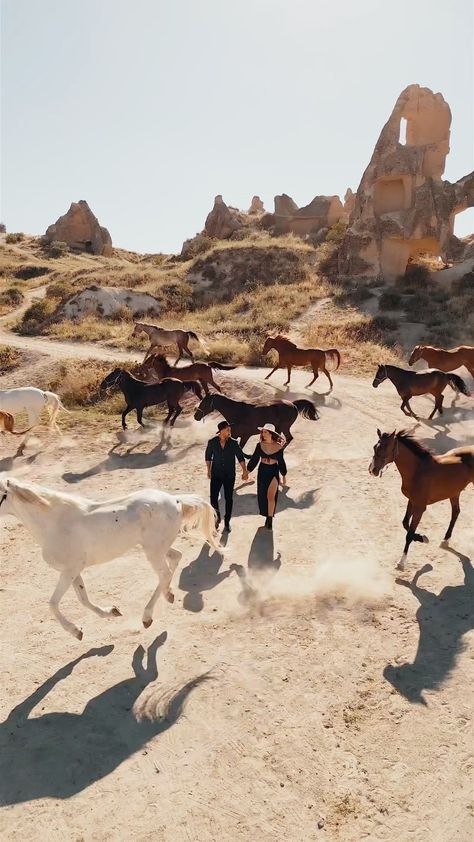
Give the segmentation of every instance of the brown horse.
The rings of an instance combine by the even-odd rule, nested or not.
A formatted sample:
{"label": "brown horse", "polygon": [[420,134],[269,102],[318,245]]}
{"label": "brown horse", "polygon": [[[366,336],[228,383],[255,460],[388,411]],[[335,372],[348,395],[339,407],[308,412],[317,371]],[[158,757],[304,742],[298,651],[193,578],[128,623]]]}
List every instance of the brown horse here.
{"label": "brown horse", "polygon": [[428,419],[433,418],[436,411],[442,414],[443,392],[448,384],[456,393],[460,392],[467,396],[471,395],[464,381],[457,375],[435,370],[428,372],[414,372],[390,365],[379,365],[372,385],[375,389],[386,379],[390,379],[402,399],[401,409],[405,415],[410,415],[419,420],[410,407],[409,399],[415,396],[430,394],[435,398],[435,406]]}
{"label": "brown horse", "polygon": [[176,345],[178,350],[178,355],[175,364],[180,360],[184,353],[194,361],[194,358],[189,346],[190,339],[197,341],[207,353],[207,348],[203,340],[194,331],[186,331],[179,329],[167,329],[154,325],[140,322],[136,322],[132,333],[132,337],[136,337],[141,333],[146,333],[150,341],[150,346],[144,358],[144,362],[151,354],[155,353],[155,349],[168,347],[172,345]]}
{"label": "brown horse", "polygon": [[210,394],[208,386],[212,385],[218,392],[222,391],[218,384],[213,380],[213,369],[222,370],[234,370],[235,366],[221,364],[217,362],[212,362],[208,363],[198,362],[188,365],[180,367],[169,365],[164,355],[157,355],[155,354],[147,359],[140,367],[137,371],[136,376],[144,376],[147,380],[150,375],[155,375],[158,380],[165,378],[174,378],[185,381],[195,380],[201,384],[206,394]]}
{"label": "brown horse", "polygon": [[8,432],[13,435],[20,436],[24,435],[30,431],[31,427],[23,431],[16,431],[13,429],[14,425],[14,419],[13,415],[7,412],[0,411],[0,433]]}
{"label": "brown horse", "polygon": [[436,456],[405,431],[382,434],[377,428],[378,441],[374,447],[374,454],[368,470],[373,476],[380,476],[384,467],[394,462],[402,478],[402,492],[408,499],[407,509],[403,520],[403,526],[407,533],[404,550],[397,567],[403,571],[411,541],[428,542],[427,537],[416,533],[416,529],[427,506],[437,502],[449,499],[451,503],[452,515],[444,540],[449,541],[455,524],[460,512],[459,499],[460,494],[470,482],[474,482],[474,446],[456,448],[440,456]]}
{"label": "brown horse", "polygon": [[451,372],[464,365],[467,369],[472,377],[474,377],[474,346],[460,346],[454,349],[448,350],[422,345],[416,345],[410,355],[409,362],[410,366],[420,359],[425,360],[430,368],[435,368],[444,372]]}
{"label": "brown horse", "polygon": [[312,367],[314,376],[307,388],[313,384],[319,375],[319,371],[323,371],[330,383],[330,390],[333,390],[333,383],[326,364],[336,359],[335,371],[340,367],[340,352],[336,349],[323,350],[317,349],[300,349],[293,342],[283,335],[278,335],[274,337],[267,336],[262,350],[262,354],[266,354],[273,349],[277,351],[279,355],[278,363],[266,377],[267,380],[279,367],[286,367],[288,372],[288,378],[284,385],[288,385],[290,382],[292,367],[309,365]]}

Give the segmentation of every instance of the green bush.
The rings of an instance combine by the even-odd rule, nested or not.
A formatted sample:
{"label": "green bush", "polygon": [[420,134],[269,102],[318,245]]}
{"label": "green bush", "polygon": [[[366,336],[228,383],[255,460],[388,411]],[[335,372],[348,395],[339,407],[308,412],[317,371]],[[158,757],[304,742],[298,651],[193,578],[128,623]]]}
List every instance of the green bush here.
{"label": "green bush", "polygon": [[54,258],[58,258],[66,255],[69,251],[69,247],[67,243],[62,241],[53,241],[49,246],[48,251],[50,256]]}

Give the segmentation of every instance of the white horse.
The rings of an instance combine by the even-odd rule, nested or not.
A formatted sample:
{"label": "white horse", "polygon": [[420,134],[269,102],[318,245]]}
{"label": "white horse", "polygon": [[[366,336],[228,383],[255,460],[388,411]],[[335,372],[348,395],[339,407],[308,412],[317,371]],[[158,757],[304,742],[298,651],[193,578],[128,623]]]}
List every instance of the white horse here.
{"label": "white horse", "polygon": [[140,491],[112,500],[97,502],[80,496],[63,493],[11,478],[2,478],[0,482],[0,515],[12,515],[21,521],[41,547],[43,557],[47,564],[61,574],[49,603],[52,614],[66,630],[80,641],[84,634],[59,611],[59,602],[72,584],[80,602],[100,617],[120,616],[120,612],[116,607],[102,608],[90,602],[81,574],[86,567],[111,561],[138,545],[142,547],[160,581],[144,610],[142,624],[146,627],[152,624],[154,606],[161,592],[169,602],[175,601],[169,585],[182,554],[171,546],[181,529],[186,527],[199,529],[205,540],[217,551],[224,555],[224,550],[215,541],[215,512],[208,502],[193,494],[172,494],[152,489]]}
{"label": "white horse", "polygon": [[58,429],[57,420],[57,416],[60,410],[70,412],[63,405],[58,395],[49,391],[44,391],[34,387],[24,387],[0,391],[0,410],[12,414],[25,410],[28,417],[28,427],[31,428],[39,423],[41,413],[44,408],[49,412],[49,429]]}
{"label": "white horse", "polygon": [[159,326],[136,321],[132,337],[136,337],[141,333],[146,333],[150,341],[150,346],[144,358],[144,362],[153,354],[162,349],[174,345],[178,347],[178,356],[174,364],[175,366],[185,352],[194,362],[194,357],[189,347],[189,343],[190,339],[197,341],[202,347],[206,353],[209,352],[205,343],[194,331],[185,331],[181,329],[170,329],[160,328]]}

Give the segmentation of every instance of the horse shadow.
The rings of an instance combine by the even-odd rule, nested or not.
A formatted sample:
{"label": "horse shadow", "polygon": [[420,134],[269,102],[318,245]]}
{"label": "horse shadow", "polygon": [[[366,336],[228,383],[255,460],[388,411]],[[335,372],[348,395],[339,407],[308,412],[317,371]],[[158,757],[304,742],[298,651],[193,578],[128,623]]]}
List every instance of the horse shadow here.
{"label": "horse shadow", "polygon": [[460,560],[464,573],[464,581],[462,585],[445,587],[438,595],[418,586],[418,580],[421,575],[433,569],[431,565],[426,565],[419,570],[411,582],[397,578],[397,583],[409,588],[420,604],[416,615],[420,633],[417,652],[413,663],[407,663],[400,666],[387,665],[384,670],[384,677],[410,702],[428,705],[422,694],[423,690],[437,690],[455,668],[457,657],[463,649],[463,636],[474,627],[474,570],[470,558],[450,548],[445,548]]}
{"label": "horse shadow", "polygon": [[264,385],[268,386],[272,388],[276,398],[293,401],[300,399],[308,399],[308,392],[310,392],[313,403],[318,407],[324,406],[326,408],[338,409],[342,408],[342,402],[337,398],[332,396],[331,390],[324,392],[317,392],[312,388],[306,387],[306,391],[302,392],[293,390],[291,385],[283,386],[278,386],[267,381],[263,381]]}
{"label": "horse shadow", "polygon": [[199,675],[167,696],[164,714],[157,722],[146,719],[138,722],[132,710],[142,692],[158,675],[156,660],[157,650],[166,641],[167,633],[163,632],[148,647],[144,666],[145,651],[141,645],[135,650],[132,661],[134,675],[110,687],[89,701],[81,714],[62,712],[47,713],[35,718],[29,718],[32,711],[60,681],[64,680],[81,661],[93,657],[106,657],[114,649],[113,645],[92,649],[65,665],[49,678],[29,696],[12,710],[0,727],[0,804],[7,805],[22,803],[42,798],[65,799],[75,795],[110,774],[129,757],[144,747],[149,741],[174,725],[180,718],[187,698],[195,686],[212,677],[207,673]]}
{"label": "horse shadow", "polygon": [[[179,581],[179,588],[186,592],[183,601],[183,606],[186,610],[197,613],[204,608],[203,591],[212,590],[230,575],[230,570],[220,571],[224,558],[218,553],[211,551],[209,546],[205,545],[195,560],[182,569]],[[225,532],[221,539],[222,545],[226,543]]]}
{"label": "horse shadow", "polygon": [[[317,493],[320,488],[311,489],[304,492],[296,498],[292,498],[288,496],[288,489],[286,486],[279,489],[277,504],[277,512],[288,509],[305,509],[309,508],[315,503]],[[257,502],[255,490],[253,493],[241,494],[235,495],[234,502],[234,516],[241,516],[257,513]]]}
{"label": "horse shadow", "polygon": [[178,461],[186,457],[187,453],[195,447],[195,443],[190,444],[178,450],[173,446],[169,439],[165,439],[163,433],[160,441],[149,453],[133,453],[134,449],[143,442],[136,441],[123,453],[117,453],[116,448],[123,444],[124,440],[119,440],[109,451],[106,459],[80,473],[68,472],[63,473],[62,478],[69,483],[76,483],[95,475],[122,469],[137,470],[142,470],[168,463]]}

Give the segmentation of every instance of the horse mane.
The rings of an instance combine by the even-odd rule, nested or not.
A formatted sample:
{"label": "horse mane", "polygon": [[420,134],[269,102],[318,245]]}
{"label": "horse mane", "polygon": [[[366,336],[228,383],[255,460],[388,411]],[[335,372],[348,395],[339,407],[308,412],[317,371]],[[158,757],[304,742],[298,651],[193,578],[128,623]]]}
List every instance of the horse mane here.
{"label": "horse mane", "polygon": [[281,334],[279,334],[274,337],[271,337],[275,340],[278,340],[286,342],[289,345],[294,348],[297,348],[296,344],[285,335]]}
{"label": "horse mane", "polygon": [[27,503],[43,508],[48,508],[53,504],[59,502],[63,504],[72,504],[81,498],[75,498],[71,495],[49,489],[42,486],[33,484],[20,482],[17,479],[8,481],[7,490],[14,493],[20,501]]}
{"label": "horse mane", "polygon": [[169,368],[171,368],[170,364],[168,362],[165,355],[160,353],[161,354],[152,354],[149,359],[154,360],[152,359],[156,359],[159,363],[164,364]]}
{"label": "horse mane", "polygon": [[403,443],[409,450],[421,459],[433,459],[434,455],[431,450],[416,439],[407,430],[402,430],[395,435],[398,441]]}

